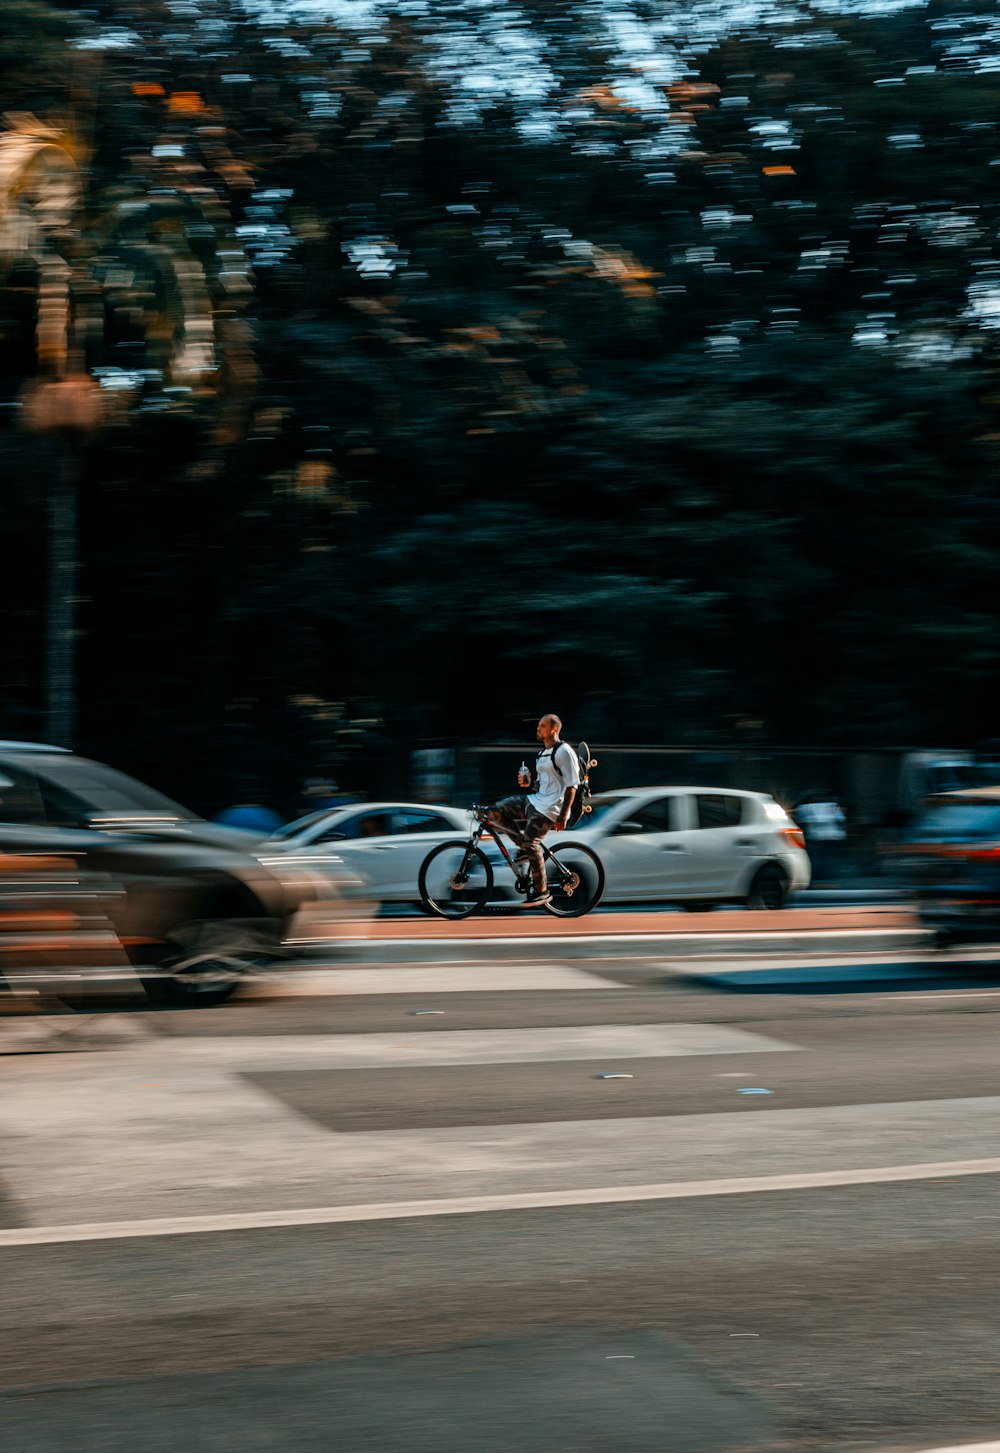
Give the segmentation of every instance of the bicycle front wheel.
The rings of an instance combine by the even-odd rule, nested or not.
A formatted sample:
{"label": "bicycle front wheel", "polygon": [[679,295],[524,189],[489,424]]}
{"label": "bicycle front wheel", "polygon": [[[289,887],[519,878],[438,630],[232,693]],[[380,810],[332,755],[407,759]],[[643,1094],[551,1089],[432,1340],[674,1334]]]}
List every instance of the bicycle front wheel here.
{"label": "bicycle front wheel", "polygon": [[457,840],[440,844],[429,853],[419,871],[418,884],[423,907],[430,914],[453,920],[463,919],[482,909],[489,898],[493,885],[492,868],[483,850],[465,840]]}
{"label": "bicycle front wheel", "polygon": [[547,858],[547,876],[551,900],[546,906],[547,912],[560,917],[577,917],[586,914],[599,902],[604,890],[605,876],[603,865],[597,855],[590,849],[580,844],[569,844],[549,851]]}

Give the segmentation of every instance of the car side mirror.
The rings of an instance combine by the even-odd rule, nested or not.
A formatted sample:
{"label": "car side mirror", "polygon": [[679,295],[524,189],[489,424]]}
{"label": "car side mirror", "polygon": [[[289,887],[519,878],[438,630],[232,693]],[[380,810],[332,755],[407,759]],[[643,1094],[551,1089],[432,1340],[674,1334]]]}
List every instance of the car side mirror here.
{"label": "car side mirror", "polygon": [[613,835],[634,835],[644,833],[644,828],[642,824],[633,820],[624,820],[615,827]]}

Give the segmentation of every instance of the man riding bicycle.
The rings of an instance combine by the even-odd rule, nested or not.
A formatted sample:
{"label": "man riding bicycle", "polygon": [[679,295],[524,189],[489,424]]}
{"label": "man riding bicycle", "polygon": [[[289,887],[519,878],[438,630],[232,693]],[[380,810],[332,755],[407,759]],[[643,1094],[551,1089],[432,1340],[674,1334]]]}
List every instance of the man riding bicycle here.
{"label": "man riding bicycle", "polygon": [[[553,712],[542,716],[537,725],[536,737],[543,745],[536,761],[537,788],[534,792],[511,795],[500,800],[488,810],[488,817],[504,830],[519,847],[517,864],[528,863],[532,886],[524,901],[523,907],[540,907],[550,902],[541,839],[553,828],[558,831],[565,830],[580,781],[579,761],[575,750],[560,739],[562,720]],[[531,784],[530,773],[523,767],[518,776],[518,786],[528,788]]]}

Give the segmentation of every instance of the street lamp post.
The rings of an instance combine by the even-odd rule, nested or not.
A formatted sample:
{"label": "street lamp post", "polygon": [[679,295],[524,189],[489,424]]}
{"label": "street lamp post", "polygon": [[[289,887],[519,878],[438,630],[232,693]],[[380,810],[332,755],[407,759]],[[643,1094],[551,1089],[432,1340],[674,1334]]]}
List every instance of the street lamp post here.
{"label": "street lamp post", "polygon": [[83,447],[100,422],[102,404],[99,385],[88,374],[81,372],[32,383],[22,398],[22,417],[25,427],[52,440],[47,486],[48,544],[45,681],[46,735],[55,745],[70,747],[74,742],[76,719],[76,670],[79,485]]}
{"label": "street lamp post", "polygon": [[75,350],[71,266],[62,253],[59,240],[73,224],[81,202],[81,183],[76,158],[68,138],[29,114],[7,115],[8,130],[0,134],[0,260],[31,259],[38,272],[36,351],[38,374],[22,392],[22,423],[34,433],[51,441],[46,481],[48,557],[46,619],[45,697],[47,734],[58,745],[72,746],[75,723],[75,655],[78,558],[78,483],[83,443],[100,421],[100,387],[87,374]]}
{"label": "street lamp post", "polygon": [[[224,395],[228,412],[216,418],[216,442],[238,439],[256,380],[250,337],[235,317],[252,293],[249,270],[216,191],[186,157],[184,146],[163,148],[181,159],[154,161],[168,186],[151,189],[112,208],[83,230],[81,150],[73,138],[26,113],[6,114],[7,131],[0,130],[0,284],[6,269],[31,263],[37,275],[36,372],[21,394],[21,421],[40,440],[39,456],[45,458],[48,553],[45,641],[45,703],[48,737],[58,745],[73,746],[76,710],[76,669],[79,483],[86,446],[99,430],[128,422],[130,402],[146,387],[162,386],[158,405],[184,414]],[[87,356],[103,355],[120,306],[125,310],[130,337],[137,319],[151,355],[149,367],[127,379],[125,369],[103,368],[102,376],[121,375],[109,388],[87,372]],[[199,125],[205,120],[203,103],[185,94],[184,105],[170,103],[165,118],[174,129],[177,114],[191,111]],[[205,255],[205,234],[220,243]],[[117,268],[110,263],[119,252],[125,262]]]}

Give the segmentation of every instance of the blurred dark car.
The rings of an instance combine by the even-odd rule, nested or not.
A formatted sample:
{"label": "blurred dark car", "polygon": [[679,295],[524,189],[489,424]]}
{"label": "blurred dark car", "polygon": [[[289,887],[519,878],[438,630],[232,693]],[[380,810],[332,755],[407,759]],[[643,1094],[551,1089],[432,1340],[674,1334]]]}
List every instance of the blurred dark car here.
{"label": "blurred dark car", "polygon": [[[246,972],[278,956],[298,909],[317,896],[317,877],[296,861],[262,860],[253,852],[260,838],[240,830],[211,824],[143,784],[114,769],[57,748],[21,742],[0,742],[0,971],[7,989],[64,996],[130,980],[158,999],[207,1004],[227,998]],[[329,868],[321,892],[330,891]]]}
{"label": "blurred dark car", "polygon": [[888,864],[899,880],[913,890],[922,923],[934,931],[941,946],[966,942],[1000,941],[1000,786],[967,788],[930,797],[908,830],[906,838],[892,850]]}

